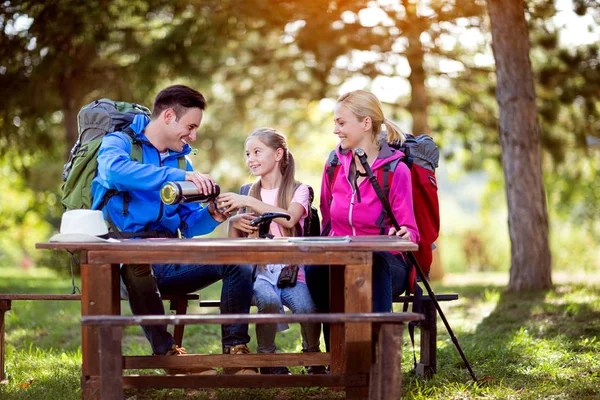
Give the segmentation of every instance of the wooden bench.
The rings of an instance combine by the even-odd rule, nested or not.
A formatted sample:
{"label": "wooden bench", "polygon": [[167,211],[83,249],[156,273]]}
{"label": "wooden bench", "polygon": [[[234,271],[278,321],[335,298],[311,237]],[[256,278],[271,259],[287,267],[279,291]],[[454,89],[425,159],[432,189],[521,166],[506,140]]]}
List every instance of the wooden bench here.
{"label": "wooden bench", "polygon": [[[423,315],[412,313],[321,313],[315,314],[218,314],[177,316],[82,316],[82,326],[98,327],[100,366],[99,399],[111,399],[123,398],[123,388],[208,388],[221,387],[234,388],[251,387],[255,388],[290,387],[368,387],[370,399],[386,399],[401,398],[401,356],[403,323],[422,319]],[[374,358],[370,374],[354,374],[336,373],[321,375],[219,375],[123,375],[123,369],[217,367],[249,367],[309,365],[323,365],[330,364],[331,357],[329,353],[276,354],[212,355],[152,356],[122,356],[122,340],[123,328],[128,325],[199,324],[316,323],[316,322],[337,324],[360,323],[372,323]]]}
{"label": "wooden bench", "polygon": [[[422,309],[420,312],[425,316],[424,320],[419,323],[420,341],[419,362],[417,363],[415,371],[416,375],[430,378],[437,373],[437,311],[434,303],[428,295],[423,294],[422,299]],[[438,302],[442,302],[458,300],[458,294],[436,294],[435,296]],[[393,299],[393,303],[412,303],[415,297],[411,296],[400,296]]]}
{"label": "wooden bench", "polygon": [[[423,295],[422,300],[422,308],[421,313],[425,316],[424,320],[420,322],[419,328],[420,332],[420,344],[419,361],[416,367],[415,373],[420,376],[430,378],[437,373],[437,357],[436,353],[437,335],[437,311],[434,304],[428,295]],[[437,294],[436,299],[440,302],[458,300],[458,294]],[[200,300],[200,307],[220,307],[220,300]],[[399,296],[393,299],[393,303],[412,303],[414,298],[411,294],[411,296]]]}
{"label": "wooden bench", "polygon": [[[53,301],[60,300],[72,300],[81,301],[81,294],[0,294],[0,382],[5,381],[5,313],[12,309],[12,301],[31,300],[42,300],[46,301],[49,300]],[[161,298],[170,302],[170,310],[175,312],[178,315],[185,315],[187,311],[188,302],[194,300],[200,300],[199,294],[173,295],[165,295]],[[176,343],[181,347],[184,331],[184,325],[175,325],[173,335]]]}

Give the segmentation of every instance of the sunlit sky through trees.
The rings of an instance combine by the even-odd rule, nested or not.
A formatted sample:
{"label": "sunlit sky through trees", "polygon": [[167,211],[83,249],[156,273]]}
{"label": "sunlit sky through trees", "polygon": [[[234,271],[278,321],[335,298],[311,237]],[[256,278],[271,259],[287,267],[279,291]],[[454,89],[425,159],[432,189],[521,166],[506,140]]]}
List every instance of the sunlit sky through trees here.
{"label": "sunlit sky through trees", "polygon": [[[559,29],[560,43],[565,46],[575,46],[589,44],[600,41],[600,29],[593,19],[591,15],[579,16],[573,12],[572,0],[556,0],[557,15],[552,19]],[[410,72],[409,64],[403,56],[399,56],[396,68],[397,76],[393,77],[382,76],[375,78],[370,87],[377,96],[383,101],[393,103],[397,101],[398,97],[409,95],[411,88],[406,78]],[[454,28],[455,32],[453,36],[441,36],[442,46],[451,49],[457,41],[464,47],[476,48],[487,41],[477,28],[464,28],[459,25]],[[393,24],[379,6],[391,6],[398,4],[398,0],[378,0],[379,5],[375,5],[359,12],[358,17],[362,26],[375,26],[379,24]],[[351,59],[342,56],[338,62],[338,67],[346,67],[353,66],[358,68],[361,64],[372,60],[373,54],[365,51],[361,52],[355,51]],[[345,82],[339,89],[339,94],[363,88],[369,83],[368,77],[355,77]],[[474,65],[483,67],[494,65],[494,60],[488,39],[485,51],[474,56]],[[440,72],[451,73],[462,70],[462,65],[458,62],[441,59],[439,62]],[[321,108],[325,111],[331,111],[334,103],[327,99],[321,102]],[[421,15],[427,15],[431,12],[426,5],[427,1],[423,1],[418,11]],[[345,22],[352,22],[355,17],[353,13],[347,13]],[[402,51],[405,44],[398,42],[398,52]],[[431,78],[437,80],[431,85],[440,85],[439,79]],[[426,43],[427,38],[422,36],[422,40]]]}

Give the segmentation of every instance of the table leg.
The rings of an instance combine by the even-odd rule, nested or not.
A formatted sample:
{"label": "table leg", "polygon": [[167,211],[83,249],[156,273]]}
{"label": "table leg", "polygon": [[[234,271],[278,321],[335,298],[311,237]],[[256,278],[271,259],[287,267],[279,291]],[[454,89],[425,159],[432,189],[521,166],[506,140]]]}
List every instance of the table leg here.
{"label": "table leg", "polygon": [[[345,328],[344,324],[339,323],[337,324],[330,324],[330,341],[331,363],[331,372],[335,374],[343,373],[346,371],[345,356]],[[342,313],[345,311],[344,304],[344,276],[345,266],[341,265],[330,266],[330,311],[336,313]]]}
{"label": "table leg", "polygon": [[8,383],[5,374],[5,313],[11,309],[11,300],[0,300],[0,384],[4,384]]}
{"label": "table leg", "polygon": [[122,369],[123,362],[122,355],[122,340],[123,326],[103,326],[99,328],[100,335],[99,340],[100,371],[101,371],[99,400],[111,400],[123,398],[123,392]]}
{"label": "table leg", "polygon": [[384,324],[379,331],[377,362],[374,366],[375,372],[371,377],[369,399],[374,400],[400,399],[401,395],[402,381],[401,369],[402,349],[402,340],[403,324]]}
{"label": "table leg", "polygon": [[[344,273],[344,308],[347,313],[359,313],[372,312],[372,257],[367,257],[368,262],[363,264],[346,265]],[[368,374],[372,363],[372,327],[370,323],[354,323],[345,325],[345,372],[351,374]],[[347,388],[346,393],[347,399],[363,399],[368,397],[368,387],[359,387],[357,388]]]}
{"label": "table leg", "polygon": [[[89,315],[120,315],[119,289],[119,264],[105,264],[99,265],[87,264],[82,261],[81,270],[82,308],[81,312],[82,316]],[[82,327],[82,399],[100,399],[99,388],[100,377],[98,327]]]}

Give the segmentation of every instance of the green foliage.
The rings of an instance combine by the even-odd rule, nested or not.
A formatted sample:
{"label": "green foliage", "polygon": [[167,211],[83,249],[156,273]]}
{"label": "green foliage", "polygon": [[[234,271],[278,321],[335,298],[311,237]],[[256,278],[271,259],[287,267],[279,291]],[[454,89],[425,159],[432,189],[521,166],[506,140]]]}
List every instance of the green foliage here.
{"label": "green foliage", "polygon": [[[243,161],[243,141],[254,128],[273,125],[287,135],[297,163],[298,178],[319,190],[322,167],[336,139],[331,133],[331,114],[320,100],[336,98],[342,84],[363,77],[367,89],[379,78],[412,79],[403,64],[424,72],[423,84],[430,104],[428,122],[443,155],[442,169],[489,170],[488,162],[500,163],[501,151],[497,135],[498,112],[494,96],[495,74],[490,61],[490,38],[485,2],[429,2],[426,6],[415,0],[387,3],[333,1],[326,4],[293,0],[287,2],[215,0],[188,3],[154,0],[82,2],[71,0],[7,1],[0,4],[0,85],[9,95],[0,97],[0,164],[10,180],[15,172],[19,182],[8,187],[14,206],[1,205],[2,226],[0,262],[20,263],[24,256],[41,257],[31,251],[33,242],[46,239],[59,223],[60,172],[76,136],[75,112],[94,98],[107,97],[150,105],[154,94],[166,84],[183,83],[199,88],[209,100],[197,145],[199,152],[193,159],[195,168],[211,173],[225,190],[237,190],[241,184],[252,180]],[[549,209],[556,211],[555,218],[570,220],[588,230],[596,242],[600,236],[600,189],[595,166],[600,162],[598,148],[589,148],[588,139],[598,136],[599,108],[598,44],[567,49],[559,47],[560,28],[551,19],[556,13],[554,2],[539,0],[526,2],[543,142],[545,178]],[[393,99],[384,112],[409,128],[414,99],[386,88],[386,96]],[[491,261],[496,268],[505,269],[505,228],[484,239],[497,259]],[[573,2],[577,14],[598,17],[600,8],[595,1],[577,0]],[[459,243],[449,243],[443,257],[455,268],[462,269]],[[387,17],[369,27],[360,22],[365,8],[382,13]],[[504,197],[502,176],[491,182],[496,195]],[[443,215],[446,229],[467,219]],[[56,260],[45,259],[44,265],[56,264]]]}
{"label": "green foliage", "polygon": [[[417,399],[536,398],[594,398],[600,396],[597,381],[600,376],[600,362],[597,355],[600,350],[600,288],[595,270],[589,274],[585,285],[560,281],[553,291],[512,294],[505,294],[499,274],[476,274],[460,275],[455,278],[462,285],[434,284],[435,293],[458,293],[461,300],[442,305],[445,314],[478,378],[490,375],[494,380],[479,384],[473,383],[443,325],[438,323],[438,373],[431,381],[416,377],[412,372],[412,348],[406,335],[403,348],[403,397]],[[81,360],[79,314],[80,306],[74,301],[41,302],[17,301],[6,315],[7,349],[6,362],[9,384],[0,386],[0,396],[4,399],[33,399],[46,398],[77,399],[81,397],[80,386]],[[344,398],[343,392],[313,388],[287,389],[126,390],[126,395],[140,400],[161,398],[178,399],[321,399]],[[50,271],[36,268],[35,273],[25,273],[15,268],[0,268],[0,292],[68,293],[70,280],[57,277]],[[191,351],[220,353],[219,328],[212,326],[188,326],[183,343]],[[123,347],[127,354],[149,354],[150,348],[139,327],[128,327]],[[300,344],[299,326],[292,325],[290,330],[278,334],[277,341],[283,351],[298,351]],[[218,298],[221,288],[217,283],[202,291],[203,299]],[[208,311],[192,305],[189,313]],[[128,305],[122,303],[124,313],[129,313]],[[571,269],[580,268],[578,264],[571,264]],[[162,374],[161,370],[144,373]],[[300,368],[294,367],[294,373],[300,373]],[[249,345],[254,350],[256,345],[254,341]]]}

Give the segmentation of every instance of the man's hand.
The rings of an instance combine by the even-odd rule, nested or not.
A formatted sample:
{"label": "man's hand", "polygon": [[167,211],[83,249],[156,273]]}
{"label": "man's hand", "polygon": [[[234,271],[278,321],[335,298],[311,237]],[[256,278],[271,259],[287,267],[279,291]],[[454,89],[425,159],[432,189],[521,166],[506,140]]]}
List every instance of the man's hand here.
{"label": "man's hand", "polygon": [[400,237],[404,239],[411,240],[411,236],[410,233],[405,226],[401,226],[399,230],[398,231],[393,227],[390,228],[388,235],[391,236],[395,235]]}
{"label": "man's hand", "polygon": [[194,183],[198,189],[199,193],[202,194],[209,195],[213,193],[215,189],[215,182],[212,177],[208,174],[203,174],[199,172],[195,171],[186,171],[185,181],[190,181]]}
{"label": "man's hand", "polygon": [[215,201],[211,201],[208,205],[209,211],[214,220],[220,223],[224,222],[228,218],[232,215],[228,212],[220,210],[215,206]]}

